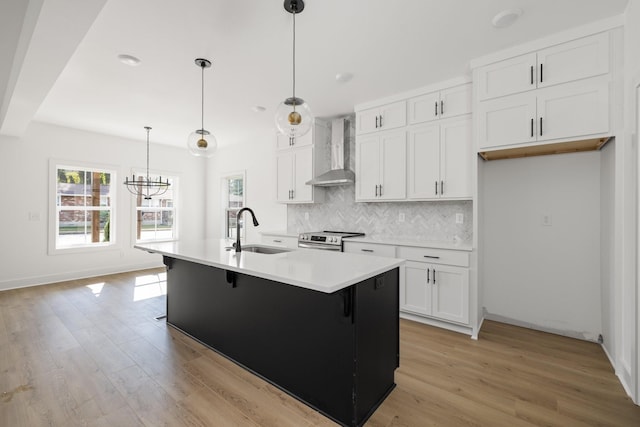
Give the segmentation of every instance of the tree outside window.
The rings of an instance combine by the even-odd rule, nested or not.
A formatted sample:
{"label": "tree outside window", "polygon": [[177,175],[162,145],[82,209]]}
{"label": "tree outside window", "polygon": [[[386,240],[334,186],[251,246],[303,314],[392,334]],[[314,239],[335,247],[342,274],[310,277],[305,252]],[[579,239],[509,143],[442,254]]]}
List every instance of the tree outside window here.
{"label": "tree outside window", "polygon": [[[170,186],[164,194],[147,199],[140,195],[136,197],[136,243],[145,242],[175,240],[177,236],[176,207],[178,181],[176,177],[162,175],[163,180],[168,179]],[[160,177],[151,175],[150,180],[156,180]]]}
{"label": "tree outside window", "polygon": [[[244,174],[233,175],[223,178],[224,197],[225,233],[225,237],[231,239],[237,239],[236,232],[237,229],[236,224],[237,213],[244,205]],[[240,227],[241,237],[243,237],[245,228],[244,226],[243,219],[240,220]]]}

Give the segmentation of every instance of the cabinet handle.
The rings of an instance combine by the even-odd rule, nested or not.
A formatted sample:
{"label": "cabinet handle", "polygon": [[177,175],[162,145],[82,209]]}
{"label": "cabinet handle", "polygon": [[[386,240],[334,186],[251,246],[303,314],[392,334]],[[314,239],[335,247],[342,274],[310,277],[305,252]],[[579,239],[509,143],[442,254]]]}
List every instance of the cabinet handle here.
{"label": "cabinet handle", "polygon": [[435,286],[436,282],[436,271],[434,267],[433,272],[433,283]]}
{"label": "cabinet handle", "polygon": [[383,117],[381,114],[379,117],[380,128],[384,127],[383,126]]}
{"label": "cabinet handle", "polygon": [[278,243],[282,243],[282,240],[280,240],[274,239],[273,242]]}
{"label": "cabinet handle", "polygon": [[531,65],[530,70],[530,84],[533,85],[534,83],[534,67],[535,66]]}
{"label": "cabinet handle", "polygon": [[294,142],[293,137],[289,137],[289,145],[292,146],[294,145]]}
{"label": "cabinet handle", "polygon": [[444,114],[443,107],[443,102],[441,99],[440,104],[440,112],[442,116]]}
{"label": "cabinet handle", "polygon": [[440,259],[440,257],[439,256],[435,256],[425,255],[422,257],[432,259]]}
{"label": "cabinet handle", "polygon": [[442,196],[444,193],[444,184],[442,180],[441,181],[441,190],[440,192]]}
{"label": "cabinet handle", "polygon": [[544,135],[543,134],[543,119],[544,118],[540,117],[540,136]]}
{"label": "cabinet handle", "polygon": [[427,272],[427,283],[430,283],[430,270],[428,267]]}
{"label": "cabinet handle", "polygon": [[435,194],[438,195],[438,184],[436,180],[435,183]]}
{"label": "cabinet handle", "polygon": [[438,116],[438,104],[436,100],[435,105],[435,116]]}
{"label": "cabinet handle", "polygon": [[531,118],[531,137],[535,136],[534,135],[534,120],[535,119]]}
{"label": "cabinet handle", "polygon": [[378,197],[378,185],[376,185],[375,188],[375,197]]}
{"label": "cabinet handle", "polygon": [[378,125],[378,116],[376,116],[375,120],[375,124],[376,130],[379,126]]}
{"label": "cabinet handle", "polygon": [[540,67],[540,81],[542,84],[543,80],[543,65],[541,62]]}
{"label": "cabinet handle", "polygon": [[383,186],[381,185],[379,185],[379,196],[382,196],[383,194]]}
{"label": "cabinet handle", "polygon": [[374,251],[375,250],[367,249],[361,249],[361,251],[366,252],[373,253]]}

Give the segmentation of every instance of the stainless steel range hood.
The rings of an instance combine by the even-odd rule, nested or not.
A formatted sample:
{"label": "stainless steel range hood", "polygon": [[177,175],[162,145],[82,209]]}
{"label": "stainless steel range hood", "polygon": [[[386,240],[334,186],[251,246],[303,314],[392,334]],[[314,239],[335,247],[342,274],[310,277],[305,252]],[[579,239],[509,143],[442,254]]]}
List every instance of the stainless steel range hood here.
{"label": "stainless steel range hood", "polygon": [[355,183],[355,173],[348,168],[350,157],[349,141],[345,141],[345,129],[349,135],[349,121],[343,118],[332,120],[331,139],[330,152],[331,150],[331,170],[307,182],[306,185],[321,186],[330,186],[349,185]]}

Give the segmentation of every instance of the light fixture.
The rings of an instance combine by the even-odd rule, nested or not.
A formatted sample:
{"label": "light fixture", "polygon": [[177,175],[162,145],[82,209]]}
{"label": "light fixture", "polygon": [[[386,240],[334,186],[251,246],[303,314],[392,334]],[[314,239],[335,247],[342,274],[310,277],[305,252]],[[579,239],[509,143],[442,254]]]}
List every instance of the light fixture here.
{"label": "light fixture", "polygon": [[285,10],[293,15],[293,77],[292,81],[293,91],[292,97],[285,99],[277,108],[275,116],[275,122],[279,132],[289,137],[296,137],[306,134],[311,128],[313,117],[310,109],[303,99],[296,97],[295,90],[295,15],[304,11],[304,4],[303,0],[284,0],[284,6]]}
{"label": "light fixture", "polygon": [[146,177],[133,175],[131,180],[127,176],[124,183],[130,193],[136,196],[142,197],[146,200],[150,200],[154,196],[161,195],[165,193],[170,185],[168,179],[163,182],[161,176],[156,180],[151,180],[149,170],[149,133],[152,128],[145,125],[147,136],[146,142],[147,144],[147,150]]}
{"label": "light fixture", "polygon": [[523,13],[522,9],[516,8],[518,9],[507,9],[500,12],[493,17],[492,21],[492,25],[496,28],[505,28],[513,24]]}
{"label": "light fixture", "polygon": [[217,147],[217,142],[215,136],[208,131],[204,129],[204,69],[211,67],[211,63],[208,59],[198,58],[194,61],[196,65],[201,68],[202,74],[201,86],[202,90],[201,95],[201,128],[196,130],[189,135],[187,145],[192,155],[204,157],[212,157]]}

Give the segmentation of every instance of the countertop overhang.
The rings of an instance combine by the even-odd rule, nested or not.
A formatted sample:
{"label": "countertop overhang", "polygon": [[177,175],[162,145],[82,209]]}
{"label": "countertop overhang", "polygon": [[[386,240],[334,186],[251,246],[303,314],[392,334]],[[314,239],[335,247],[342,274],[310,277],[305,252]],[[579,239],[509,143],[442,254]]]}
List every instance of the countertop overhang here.
{"label": "countertop overhang", "polygon": [[[249,252],[236,253],[235,250],[226,250],[234,242],[224,239],[204,239],[196,240],[135,244],[135,248],[149,252],[245,274],[326,293],[335,292],[404,264],[404,260],[392,258],[309,249],[298,249],[276,254],[265,254]],[[252,244],[249,242],[242,245]]]}

